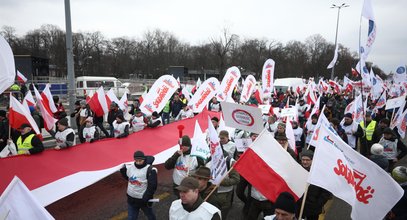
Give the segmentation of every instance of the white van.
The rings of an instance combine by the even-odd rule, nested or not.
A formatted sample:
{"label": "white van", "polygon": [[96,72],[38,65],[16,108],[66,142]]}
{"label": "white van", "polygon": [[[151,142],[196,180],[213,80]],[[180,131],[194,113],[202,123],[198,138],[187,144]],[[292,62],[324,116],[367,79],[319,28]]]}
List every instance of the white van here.
{"label": "white van", "polygon": [[104,86],[103,87],[106,92],[112,88],[116,96],[120,99],[120,98],[126,91],[128,95],[130,90],[117,79],[118,78],[112,77],[90,76],[89,76],[82,76],[76,78],[76,96],[80,97],[84,97],[92,91],[95,92],[100,86]]}
{"label": "white van", "polygon": [[295,90],[296,92],[297,87],[301,86],[301,87],[305,86],[305,84],[302,78],[278,78],[280,79],[275,79],[274,84],[276,91],[277,93],[280,89],[284,92],[290,87],[292,87],[294,92]]}

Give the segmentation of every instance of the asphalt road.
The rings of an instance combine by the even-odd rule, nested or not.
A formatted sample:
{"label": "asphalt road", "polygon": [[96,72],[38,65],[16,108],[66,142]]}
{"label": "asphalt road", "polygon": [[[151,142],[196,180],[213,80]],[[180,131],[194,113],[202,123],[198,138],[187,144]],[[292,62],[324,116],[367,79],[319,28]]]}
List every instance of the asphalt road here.
{"label": "asphalt road", "polygon": [[[103,219],[120,220],[127,219],[127,213],[126,192],[127,182],[122,178],[120,173],[117,172],[90,186],[60,200],[46,207],[47,210],[57,219]],[[157,167],[159,171],[158,175],[159,181],[159,185],[155,197],[160,198],[160,202],[153,205],[157,219],[168,219],[168,211],[172,201],[176,199],[172,192],[172,171],[168,171],[161,165]],[[235,196],[232,210],[227,218],[236,220],[243,219],[241,213],[243,203]],[[346,207],[341,203],[334,202],[331,207],[336,209],[334,216],[338,218],[331,219],[347,219],[346,216],[341,215],[342,212],[349,216],[348,212],[341,210]],[[146,219],[142,213],[139,219]]]}
{"label": "asphalt road", "polygon": [[[79,191],[60,200],[46,207],[47,210],[57,219],[65,219],[69,220],[74,219],[103,219],[120,220],[127,219],[127,213],[126,192],[127,182],[122,178],[120,173],[117,172],[96,183]],[[172,192],[172,172],[165,169],[163,165],[158,165],[158,173],[159,185],[155,197],[160,198],[160,202],[153,205],[158,220],[168,219],[168,211],[172,201],[176,199]],[[324,219],[333,220],[351,220],[350,215],[351,209],[349,205],[337,198],[333,198]],[[238,220],[242,218],[241,212],[243,205],[237,197],[235,197],[232,210],[230,212],[228,219]],[[403,160],[399,161],[398,165],[407,165],[407,156]],[[146,219],[142,213],[139,219]]]}

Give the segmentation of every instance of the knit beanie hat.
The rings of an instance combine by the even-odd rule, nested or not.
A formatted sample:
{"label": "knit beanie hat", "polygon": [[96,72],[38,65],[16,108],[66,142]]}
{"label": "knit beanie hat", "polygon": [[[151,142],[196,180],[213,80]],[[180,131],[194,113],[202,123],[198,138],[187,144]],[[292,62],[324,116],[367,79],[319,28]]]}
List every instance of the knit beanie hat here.
{"label": "knit beanie hat", "polygon": [[303,156],[308,157],[312,160],[313,158],[313,153],[314,155],[313,151],[309,150],[303,150],[300,155],[301,155],[301,159]]}
{"label": "knit beanie hat", "polygon": [[190,140],[189,136],[185,135],[181,138],[181,144],[179,145],[183,146],[187,146],[189,147],[193,146],[191,144],[191,138]]}
{"label": "knit beanie hat", "polygon": [[219,122],[219,118],[215,117],[213,117],[212,116],[211,121],[214,121]]}
{"label": "knit beanie hat", "polygon": [[68,126],[68,119],[67,118],[63,118],[58,121],[59,124],[64,126]]}
{"label": "knit beanie hat", "polygon": [[352,119],[352,114],[350,113],[346,113],[344,116],[344,117]]}
{"label": "knit beanie hat", "polygon": [[391,173],[394,180],[400,184],[405,183],[407,182],[407,167],[403,166],[397,166],[397,167],[393,169],[392,173]]}
{"label": "knit beanie hat", "polygon": [[125,121],[123,114],[119,114],[115,117],[118,118],[122,121]]}
{"label": "knit beanie hat", "polygon": [[380,144],[378,143],[376,143],[372,145],[371,150],[371,154],[374,155],[382,155],[384,151],[384,147]]}
{"label": "knit beanie hat", "polygon": [[146,158],[144,153],[141,151],[136,151],[134,154],[134,159],[144,159],[145,161],[145,157]]}
{"label": "knit beanie hat", "polygon": [[281,209],[287,212],[291,213],[295,213],[296,211],[296,203],[294,198],[290,193],[286,192],[282,192],[277,198],[275,204],[275,208]]}

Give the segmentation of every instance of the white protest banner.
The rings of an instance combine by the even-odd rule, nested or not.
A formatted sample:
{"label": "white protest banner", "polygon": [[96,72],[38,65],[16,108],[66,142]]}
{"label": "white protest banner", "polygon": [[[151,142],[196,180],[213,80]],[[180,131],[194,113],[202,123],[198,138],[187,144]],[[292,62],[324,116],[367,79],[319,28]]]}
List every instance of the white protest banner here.
{"label": "white protest banner", "polygon": [[223,155],[223,151],[221,147],[219,139],[218,134],[213,125],[209,116],[208,118],[208,129],[209,139],[211,158],[211,165],[210,167],[211,171],[212,183],[216,185],[220,184],[224,177],[226,176],[227,172],[227,168],[226,161]]}
{"label": "white protest banner", "polygon": [[178,88],[178,83],[175,78],[169,75],[163,75],[155,81],[155,82],[150,89],[148,93],[140,106],[140,110],[145,114],[147,115],[151,115],[154,111],[159,112],[162,110],[167,102]]}
{"label": "white protest banner", "polygon": [[222,81],[217,94],[217,97],[219,101],[224,101],[228,100],[228,97],[231,97],[233,91],[238,82],[241,76],[239,69],[237,67],[233,66],[228,69]]}
{"label": "white protest banner", "polygon": [[256,80],[254,76],[252,75],[248,75],[244,82],[244,85],[241,93],[240,102],[244,103],[247,102],[254,91],[254,90],[256,86]]}
{"label": "white protest banner", "polygon": [[351,215],[352,219],[370,220],[371,219],[383,219],[386,215],[402,196],[404,192],[402,188],[380,167],[353,149],[348,145],[339,137],[334,134],[331,129],[326,127],[325,125],[321,125],[318,135],[314,135],[316,146],[315,152],[308,180],[307,182],[325,189],[329,191],[337,197],[343,200],[353,207]]}
{"label": "white protest banner", "polygon": [[207,141],[206,140],[206,136],[202,131],[199,125],[198,120],[196,120],[195,124],[194,135],[192,139],[191,140],[192,147],[191,148],[191,156],[195,156],[200,157],[203,159],[207,159],[210,154],[210,152]]}
{"label": "white protest banner", "polygon": [[295,116],[299,113],[298,112],[297,108],[285,108],[281,110],[281,117]]}
{"label": "white protest banner", "polygon": [[261,110],[256,107],[248,106],[232,103],[225,102],[221,102],[222,109],[226,125],[227,126],[232,127],[250,132],[253,132],[259,134],[263,130],[262,115]]}
{"label": "white protest banner", "polygon": [[8,219],[13,220],[22,219],[39,220],[43,220],[54,219],[48,212],[40,203],[32,193],[19,178],[15,176],[3,193],[0,198],[0,216],[5,217],[0,219]]}
{"label": "white protest banner", "polygon": [[243,138],[241,139],[234,139],[236,147],[238,152],[245,152],[249,147],[252,143],[252,139],[250,138]]}
{"label": "white protest banner", "polygon": [[262,86],[263,92],[267,97],[270,96],[274,86],[274,77],[275,61],[271,59],[267,59],[269,60],[266,60],[263,66],[262,73]]}
{"label": "white protest banner", "polygon": [[216,94],[218,90],[220,85],[218,79],[212,77],[204,81],[198,89],[188,103],[188,104],[193,111],[194,113],[198,113],[202,112],[203,109],[208,103]]}
{"label": "white protest banner", "polygon": [[405,103],[406,96],[401,96],[396,98],[390,99],[388,99],[386,103],[386,107],[385,110],[397,108],[403,105],[404,101]]}

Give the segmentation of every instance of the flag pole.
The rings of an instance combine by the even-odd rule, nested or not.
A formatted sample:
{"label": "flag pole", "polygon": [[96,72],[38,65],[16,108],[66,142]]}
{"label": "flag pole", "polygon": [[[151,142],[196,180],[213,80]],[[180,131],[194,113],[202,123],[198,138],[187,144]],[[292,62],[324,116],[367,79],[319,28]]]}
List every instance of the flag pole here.
{"label": "flag pole", "polygon": [[[11,124],[9,119],[9,126],[8,139],[11,139]],[[11,98],[12,94],[10,91],[10,99],[9,97],[10,101],[9,105],[10,107],[11,101],[12,96]]]}
{"label": "flag pole", "polygon": [[308,189],[310,184],[308,183],[307,182],[304,194],[302,201],[301,207],[299,215],[299,218],[297,219],[302,219],[303,212],[304,208],[307,195]]}
{"label": "flag pole", "polygon": [[364,106],[363,85],[363,69],[361,59],[361,35],[362,17],[362,13],[360,17],[359,32],[359,46],[358,50],[359,60],[359,69],[361,77],[361,87],[362,103],[363,119],[363,123],[365,128],[361,130],[363,130],[364,136],[366,136],[366,126],[367,128],[366,122],[366,118]]}
{"label": "flag pole", "polygon": [[215,185],[215,186],[211,191],[206,197],[204,200],[206,202],[209,198],[218,188],[223,181],[229,174],[234,168],[234,165],[233,165],[226,174],[223,178],[221,182],[220,183],[220,184]]}

